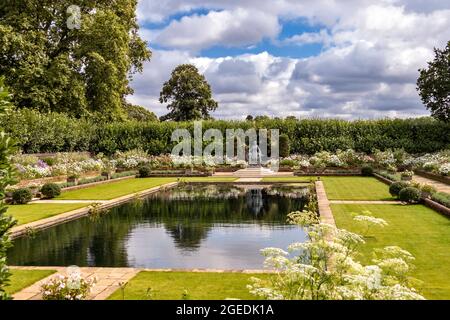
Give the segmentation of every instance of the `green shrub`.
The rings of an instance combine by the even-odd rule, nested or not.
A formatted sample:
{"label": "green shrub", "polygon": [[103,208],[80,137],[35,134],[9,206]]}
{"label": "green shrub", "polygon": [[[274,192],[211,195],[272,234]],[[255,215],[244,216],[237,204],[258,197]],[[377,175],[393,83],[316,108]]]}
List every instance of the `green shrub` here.
{"label": "green shrub", "polygon": [[448,208],[450,208],[450,194],[441,192],[436,193],[432,194],[431,198],[432,200],[437,202]]}
{"label": "green shrub", "polygon": [[136,171],[123,171],[125,172],[116,173],[112,174],[111,177],[112,179],[116,179],[124,177],[128,177],[136,175]]}
{"label": "green shrub", "polygon": [[152,170],[150,166],[148,165],[144,165],[140,166],[138,171],[140,179],[141,178],[145,178],[150,177]]}
{"label": "green shrub", "polygon": [[284,159],[280,161],[280,166],[288,167],[292,167],[291,168],[297,165],[297,161],[289,159]]}
{"label": "green shrub", "polygon": [[279,156],[282,157],[288,157],[290,154],[290,144],[288,135],[284,134],[281,134],[279,137]]}
{"label": "green shrub", "polygon": [[59,185],[55,183],[48,183],[44,185],[43,185],[41,189],[41,192],[44,197],[44,198],[49,199],[55,198],[61,194],[61,189]]}
{"label": "green shrub", "polygon": [[22,188],[14,191],[12,195],[12,204],[18,205],[21,204],[26,204],[32,200],[33,196],[33,195],[30,189],[26,188]]}
{"label": "green shrub", "polygon": [[43,158],[42,161],[46,163],[48,166],[52,166],[56,164],[56,159],[51,157],[45,157],[47,158]]}
{"label": "green shrub", "polygon": [[370,166],[363,166],[361,170],[362,177],[363,176],[372,176],[374,171],[372,167]]}
{"label": "green shrub", "polygon": [[[249,129],[255,126],[255,129],[280,129],[280,144],[287,142],[290,150],[280,147],[281,154],[295,153],[312,154],[325,150],[332,152],[351,148],[359,152],[370,153],[374,150],[399,149],[403,148],[407,153],[428,153],[450,148],[450,123],[439,122],[429,118],[417,119],[392,119],[351,121],[327,119],[303,119],[299,120],[265,119],[256,122],[244,121],[229,121],[219,120],[203,121],[203,131],[214,128],[223,132],[227,129]],[[170,152],[176,143],[171,141],[171,134],[176,129],[186,129],[193,134],[193,122],[139,122],[135,121],[104,123],[90,119],[75,119],[63,114],[53,113],[42,113],[29,109],[21,109],[12,112],[6,117],[0,118],[0,127],[17,140],[24,153],[32,153],[74,151],[102,152],[109,155],[118,150],[124,151],[141,148],[153,155]],[[205,146],[210,143],[204,141]],[[398,157],[403,157],[399,152]]]}
{"label": "green shrub", "polygon": [[420,201],[421,197],[421,193],[419,189],[412,187],[405,187],[407,188],[403,188],[399,193],[399,200],[403,201],[401,202],[414,203]]}
{"label": "green shrub", "polygon": [[399,197],[400,191],[405,188],[409,187],[411,185],[407,182],[402,181],[398,181],[393,183],[392,183],[389,188],[389,191],[392,196],[394,196]]}

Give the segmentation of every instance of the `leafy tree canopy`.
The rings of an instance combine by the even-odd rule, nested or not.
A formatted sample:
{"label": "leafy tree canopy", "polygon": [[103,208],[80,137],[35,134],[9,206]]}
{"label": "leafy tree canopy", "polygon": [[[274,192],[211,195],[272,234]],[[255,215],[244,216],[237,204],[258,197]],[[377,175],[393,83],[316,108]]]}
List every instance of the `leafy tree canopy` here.
{"label": "leafy tree canopy", "polygon": [[[0,75],[4,75],[11,90],[14,104],[20,108],[31,108],[46,112],[51,111],[68,113],[77,117],[96,112],[101,113],[104,118],[120,118],[123,113],[124,97],[133,92],[128,83],[134,72],[141,72],[145,61],[150,59],[151,53],[147,48],[147,44],[138,35],[138,26],[135,13],[138,0],[2,0],[0,6]],[[68,8],[73,5],[79,6],[80,12],[79,28],[69,25],[74,15],[74,11]]]}
{"label": "leafy tree canopy", "polygon": [[152,122],[159,121],[158,117],[152,112],[144,108],[145,107],[130,104],[126,104],[125,107],[125,111],[126,109],[128,119],[137,121],[142,122]]}
{"label": "leafy tree canopy", "polygon": [[419,70],[420,72],[420,76],[417,83],[419,93],[423,102],[430,111],[433,117],[441,121],[450,122],[450,40],[444,50],[435,49],[435,57],[434,61],[428,63],[428,68]]}
{"label": "leafy tree canopy", "polygon": [[198,69],[194,65],[184,64],[175,68],[169,81],[165,82],[162,90],[160,94],[160,103],[170,103],[167,107],[170,111],[166,116],[160,117],[162,121],[168,120],[179,121],[188,121],[204,119],[210,119],[210,113],[218,108],[218,103],[212,97],[212,91],[210,86],[203,75],[200,74]]}

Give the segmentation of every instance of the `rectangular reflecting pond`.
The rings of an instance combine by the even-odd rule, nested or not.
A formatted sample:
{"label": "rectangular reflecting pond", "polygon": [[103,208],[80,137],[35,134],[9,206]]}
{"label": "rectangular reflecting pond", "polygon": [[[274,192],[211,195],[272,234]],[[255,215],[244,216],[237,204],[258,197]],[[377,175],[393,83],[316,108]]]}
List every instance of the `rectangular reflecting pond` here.
{"label": "rectangular reflecting pond", "polygon": [[195,184],[181,186],[154,194],[143,200],[136,200],[117,207],[102,215],[94,215],[60,225],[14,241],[14,247],[8,251],[8,265],[66,266],[70,265],[104,267],[177,268],[257,269],[262,269],[264,260],[259,250],[268,247],[286,247],[293,242],[303,242],[305,235],[301,229],[286,223],[286,215],[293,211],[302,210],[306,203],[308,189],[303,185],[202,185]]}

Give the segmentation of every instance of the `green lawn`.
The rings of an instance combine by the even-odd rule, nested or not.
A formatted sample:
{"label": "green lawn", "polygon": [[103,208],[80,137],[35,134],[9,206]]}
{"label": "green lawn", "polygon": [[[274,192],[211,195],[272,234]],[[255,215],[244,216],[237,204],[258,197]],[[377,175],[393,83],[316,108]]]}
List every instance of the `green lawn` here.
{"label": "green lawn", "polygon": [[6,293],[13,294],[21,290],[30,286],[36,282],[56,272],[55,270],[26,270],[10,269],[11,275],[10,281],[10,285],[6,287]]}
{"label": "green lawn", "polygon": [[[142,271],[129,282],[124,291],[126,300],[144,300],[148,299],[146,293],[150,287],[153,294],[151,298],[154,300],[181,300],[183,292],[187,291],[190,300],[223,300],[229,298],[255,300],[255,296],[251,295],[246,287],[250,282],[250,278],[253,276],[263,279],[269,276],[265,274],[224,273],[208,273],[186,272],[158,272]],[[123,300],[121,288],[107,298],[111,300]]]}
{"label": "green lawn", "polygon": [[305,182],[316,181],[317,179],[317,177],[309,176],[293,176],[291,177],[266,177],[261,180],[264,182]]}
{"label": "green lawn", "polygon": [[325,187],[328,199],[331,200],[396,200],[389,194],[389,187],[375,178],[371,177],[321,177]]}
{"label": "green lawn", "polygon": [[132,194],[161,185],[177,181],[177,178],[135,178],[133,179],[128,179],[99,185],[82,189],[63,192],[57,199],[62,200],[109,200],[130,194]]}
{"label": "green lawn", "polygon": [[367,243],[360,249],[364,256],[363,261],[369,262],[370,253],[373,248],[394,245],[402,247],[412,253],[416,257],[413,276],[423,282],[423,287],[418,289],[429,299],[450,299],[450,219],[437,213],[422,205],[407,206],[399,205],[376,205],[332,204],[332,210],[338,227],[362,234],[362,227],[353,221],[351,213],[361,213],[365,210],[369,210],[377,217],[385,219],[390,225],[384,228],[373,228],[369,234],[375,238],[368,238]]}
{"label": "green lawn", "polygon": [[43,219],[47,218],[63,213],[78,209],[90,205],[85,203],[83,204],[46,204],[32,203],[34,204],[18,205],[12,205],[8,206],[7,214],[11,215],[18,220],[18,225],[26,224],[34,221]]}
{"label": "green lawn", "polygon": [[[328,176],[323,176],[319,178],[323,181],[326,190],[327,196],[330,200],[396,200],[389,194],[389,190],[388,186],[379,181],[375,178],[371,177],[366,177],[352,176],[348,177]],[[316,181],[318,177],[312,176],[310,177],[306,176],[304,177],[266,177],[261,181],[268,182],[303,182]]]}

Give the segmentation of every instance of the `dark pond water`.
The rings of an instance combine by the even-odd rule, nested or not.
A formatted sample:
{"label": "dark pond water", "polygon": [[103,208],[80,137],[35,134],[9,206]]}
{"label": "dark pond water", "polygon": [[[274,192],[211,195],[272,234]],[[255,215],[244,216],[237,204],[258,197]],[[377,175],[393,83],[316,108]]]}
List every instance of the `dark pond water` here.
{"label": "dark pond water", "polygon": [[8,264],[14,265],[66,266],[70,265],[107,267],[184,268],[261,269],[264,260],[259,251],[267,247],[279,247],[284,248],[291,243],[304,240],[304,234],[300,228],[286,224],[286,215],[290,212],[303,209],[305,202],[305,188],[297,186],[272,186],[188,185],[155,194],[145,200],[132,202],[113,209],[104,215],[87,217],[39,232],[35,236],[16,239],[8,254]]}

